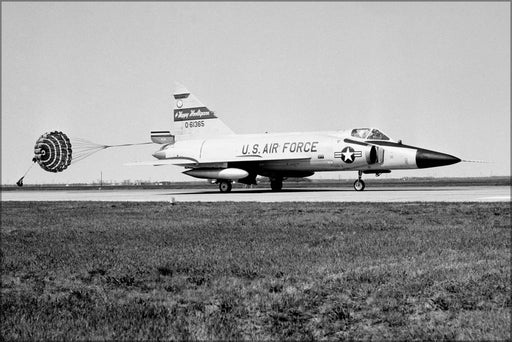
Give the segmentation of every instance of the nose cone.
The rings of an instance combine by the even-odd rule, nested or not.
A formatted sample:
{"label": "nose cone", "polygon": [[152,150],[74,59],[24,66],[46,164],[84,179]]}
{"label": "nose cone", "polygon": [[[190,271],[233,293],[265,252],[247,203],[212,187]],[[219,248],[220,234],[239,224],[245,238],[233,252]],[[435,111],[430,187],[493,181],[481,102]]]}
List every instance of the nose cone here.
{"label": "nose cone", "polygon": [[453,164],[457,163],[461,161],[460,159],[451,155],[446,154],[434,151],[426,150],[422,149],[418,149],[416,155],[416,163],[418,168],[428,168],[433,167],[444,166]]}
{"label": "nose cone", "polygon": [[159,150],[153,153],[153,157],[157,158],[158,159],[165,159],[166,157],[166,151],[164,150]]}

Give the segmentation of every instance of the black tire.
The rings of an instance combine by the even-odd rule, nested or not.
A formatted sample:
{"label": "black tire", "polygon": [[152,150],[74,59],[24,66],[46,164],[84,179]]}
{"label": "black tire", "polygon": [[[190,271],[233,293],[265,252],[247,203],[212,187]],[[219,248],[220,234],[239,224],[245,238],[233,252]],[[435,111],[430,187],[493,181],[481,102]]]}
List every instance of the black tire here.
{"label": "black tire", "polygon": [[354,183],[354,189],[357,191],[363,191],[365,188],[365,182],[362,180],[356,180]]}
{"label": "black tire", "polygon": [[219,188],[220,192],[225,193],[231,192],[232,186],[231,182],[227,181],[222,181],[220,182],[219,183]]}
{"label": "black tire", "polygon": [[282,180],[275,180],[271,181],[271,187],[272,191],[281,191],[283,186],[283,184]]}

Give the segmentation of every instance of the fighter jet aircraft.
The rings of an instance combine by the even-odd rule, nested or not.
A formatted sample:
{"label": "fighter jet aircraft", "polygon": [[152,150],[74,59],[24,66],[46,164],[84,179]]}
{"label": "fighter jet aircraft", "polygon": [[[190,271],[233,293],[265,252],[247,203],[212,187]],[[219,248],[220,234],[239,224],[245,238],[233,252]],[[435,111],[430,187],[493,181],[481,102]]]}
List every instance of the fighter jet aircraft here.
{"label": "fighter jet aircraft", "polygon": [[354,190],[359,191],[365,190],[365,183],[362,179],[362,174],[373,174],[378,175],[400,169],[412,169],[436,167],[454,164],[460,162],[459,158],[447,154],[407,145],[392,139],[375,127],[361,127],[337,131],[255,134],[236,134],[223,123],[217,114],[203,104],[183,86],[178,84],[173,95],[173,117],[174,131],[151,131],[152,142],[163,145],[153,155],[158,161],[149,162],[152,165],[178,165],[186,168],[184,173],[192,177],[208,179],[218,184],[220,192],[230,192],[234,181],[245,184],[256,184],[257,175],[269,177],[272,191],[281,191],[283,184],[283,180],[290,177],[307,177],[322,171],[357,171],[358,177],[354,184]]}

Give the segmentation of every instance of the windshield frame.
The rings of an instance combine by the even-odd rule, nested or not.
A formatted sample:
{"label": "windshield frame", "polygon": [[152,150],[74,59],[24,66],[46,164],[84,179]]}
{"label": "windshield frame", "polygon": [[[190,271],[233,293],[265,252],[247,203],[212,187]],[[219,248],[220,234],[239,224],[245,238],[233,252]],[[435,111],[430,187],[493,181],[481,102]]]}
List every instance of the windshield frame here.
{"label": "windshield frame", "polygon": [[388,135],[384,133],[380,130],[376,128],[365,127],[361,127],[359,128],[355,128],[350,131],[350,136],[353,138],[365,140],[382,141],[392,141],[392,140]]}
{"label": "windshield frame", "polygon": [[372,132],[365,138],[368,140],[389,141],[390,140],[391,140],[388,136],[378,129],[374,128],[370,131]]}

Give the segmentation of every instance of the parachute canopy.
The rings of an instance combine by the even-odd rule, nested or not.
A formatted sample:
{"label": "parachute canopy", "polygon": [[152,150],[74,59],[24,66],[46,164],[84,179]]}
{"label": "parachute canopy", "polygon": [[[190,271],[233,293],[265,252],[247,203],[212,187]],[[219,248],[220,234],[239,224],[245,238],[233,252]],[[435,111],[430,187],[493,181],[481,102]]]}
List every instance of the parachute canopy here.
{"label": "parachute canopy", "polygon": [[85,158],[101,150],[111,147],[136,145],[137,144],[107,145],[99,144],[80,138],[74,138],[70,139],[66,134],[60,131],[55,131],[43,134],[36,142],[34,149],[34,156],[33,161],[38,163],[44,171],[55,172],[60,172],[65,170],[69,165]]}
{"label": "parachute canopy", "polygon": [[44,170],[51,172],[60,172],[66,169],[71,164],[72,158],[72,145],[67,135],[59,131],[55,131],[43,134],[36,142],[34,149],[34,156],[33,161],[38,163]]}
{"label": "parachute canopy", "polygon": [[[119,144],[115,145],[109,145],[99,144],[80,138],[70,139],[67,135],[60,131],[55,131],[44,134],[37,139],[34,149],[34,156],[32,161],[39,164],[42,169],[51,172],[63,172],[71,163],[75,163],[101,150],[113,147],[119,147],[152,144],[152,142]],[[23,180],[31,168],[33,164],[18,181],[16,184],[23,187]]]}

